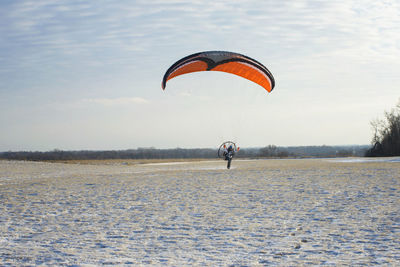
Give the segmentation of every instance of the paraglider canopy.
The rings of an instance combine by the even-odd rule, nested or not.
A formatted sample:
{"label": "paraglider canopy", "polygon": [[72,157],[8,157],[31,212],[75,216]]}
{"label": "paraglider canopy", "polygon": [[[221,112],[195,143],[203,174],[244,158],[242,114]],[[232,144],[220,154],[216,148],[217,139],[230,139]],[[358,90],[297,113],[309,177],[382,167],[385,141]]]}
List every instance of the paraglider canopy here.
{"label": "paraglider canopy", "polygon": [[162,89],[165,89],[167,81],[177,76],[189,73],[203,71],[218,71],[225,72],[237,75],[254,82],[262,87],[269,92],[271,92],[276,84],[273,76],[269,70],[261,63],[247,56],[233,52],[221,51],[207,51],[205,52],[196,53],[183,58],[174,63],[166,72],[163,78],[162,85]]}

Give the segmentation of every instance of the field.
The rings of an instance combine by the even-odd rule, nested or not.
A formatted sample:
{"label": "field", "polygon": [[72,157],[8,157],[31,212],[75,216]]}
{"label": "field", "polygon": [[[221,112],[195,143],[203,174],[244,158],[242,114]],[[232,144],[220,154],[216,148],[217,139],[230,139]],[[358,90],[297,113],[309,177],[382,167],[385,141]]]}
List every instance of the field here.
{"label": "field", "polygon": [[180,266],[201,265],[216,266],[325,265],[397,265],[400,261],[400,162],[399,158],[375,159],[350,158],[345,159],[241,160],[232,161],[232,169],[227,171],[225,161],[159,162],[133,162],[119,161],[52,163],[44,162],[0,161],[0,265],[24,266],[41,265],[167,265]]}

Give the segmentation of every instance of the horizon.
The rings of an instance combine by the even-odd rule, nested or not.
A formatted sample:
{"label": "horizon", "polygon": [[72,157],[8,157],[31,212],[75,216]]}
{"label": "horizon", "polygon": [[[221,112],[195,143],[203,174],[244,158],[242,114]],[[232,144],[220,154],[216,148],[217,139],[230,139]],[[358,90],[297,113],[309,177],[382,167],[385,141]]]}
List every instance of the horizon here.
{"label": "horizon", "polygon": [[[400,38],[400,2],[381,2],[371,0],[323,2],[310,0],[292,2],[270,1],[262,3],[250,0],[233,3],[227,0],[192,2],[180,0],[165,3],[161,1],[95,1],[61,0],[56,2],[44,0],[20,0],[0,2],[0,151],[101,150],[120,150],[129,147],[158,147],[162,149],[181,147],[215,147],[227,140],[233,140],[243,147],[253,147],[264,143],[279,146],[307,146],[311,143],[337,147],[343,144],[370,144],[373,136],[370,122],[384,116],[384,112],[394,107],[399,100]],[[160,88],[164,73],[176,61],[190,54],[210,50],[232,51],[251,57],[266,66],[275,78],[275,88],[270,94],[255,83],[234,75],[218,72],[200,72],[176,77],[168,82],[165,91]]]}
{"label": "horizon", "polygon": [[[67,152],[92,152],[115,151],[120,151],[139,150],[143,149],[144,150],[174,150],[178,149],[187,150],[195,150],[193,149],[205,150],[209,149],[214,150],[218,150],[219,145],[215,147],[171,147],[167,148],[149,147],[125,148],[127,149],[89,149],[69,150],[65,150],[56,148],[48,150],[20,150],[18,151],[16,150],[0,151],[0,153],[17,152],[15,153],[24,152],[38,152],[43,153],[60,151]],[[318,148],[329,147],[333,148],[360,147],[371,147],[371,145],[365,145],[352,144],[350,145],[315,145],[293,146],[275,146],[279,149],[280,148]],[[261,149],[270,146],[270,145],[274,146],[276,145],[269,144],[264,146],[244,147],[239,146],[241,150],[244,149]]]}

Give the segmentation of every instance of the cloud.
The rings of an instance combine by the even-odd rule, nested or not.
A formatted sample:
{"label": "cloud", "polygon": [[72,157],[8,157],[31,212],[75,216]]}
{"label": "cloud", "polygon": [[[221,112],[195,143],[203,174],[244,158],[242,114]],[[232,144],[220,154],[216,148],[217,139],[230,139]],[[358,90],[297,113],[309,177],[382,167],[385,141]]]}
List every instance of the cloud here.
{"label": "cloud", "polygon": [[[397,26],[400,22],[398,17],[399,5],[395,3],[387,4],[374,1],[344,1],[340,2],[302,1],[290,1],[258,3],[254,1],[190,1],[136,1],[133,5],[130,1],[85,3],[78,1],[57,1],[39,0],[16,2],[3,9],[10,12],[0,12],[3,17],[0,21],[1,50],[6,51],[15,46],[20,48],[17,52],[5,54],[10,62],[12,58],[19,62],[31,62],[32,67],[38,64],[59,60],[80,61],[81,65],[96,60],[102,62],[119,61],[127,54],[131,57],[153,51],[164,53],[168,46],[179,49],[185,46],[192,51],[198,47],[219,46],[236,48],[243,52],[258,44],[268,46],[269,50],[296,49],[299,53],[306,52],[310,54],[317,50],[334,51],[345,49],[350,53],[349,48],[361,45],[376,55],[376,51],[391,56],[399,50]],[[38,55],[37,59],[28,58],[30,54]]]}

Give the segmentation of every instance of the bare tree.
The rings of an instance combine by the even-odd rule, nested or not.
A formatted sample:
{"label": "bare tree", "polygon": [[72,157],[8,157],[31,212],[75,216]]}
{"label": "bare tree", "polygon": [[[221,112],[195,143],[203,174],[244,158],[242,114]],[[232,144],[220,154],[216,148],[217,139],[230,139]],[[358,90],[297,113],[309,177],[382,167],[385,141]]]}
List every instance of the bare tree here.
{"label": "bare tree", "polygon": [[366,156],[400,156],[400,99],[398,103],[390,112],[386,111],[384,114],[384,119],[378,119],[371,122],[374,133],[372,140],[372,147],[366,152]]}

